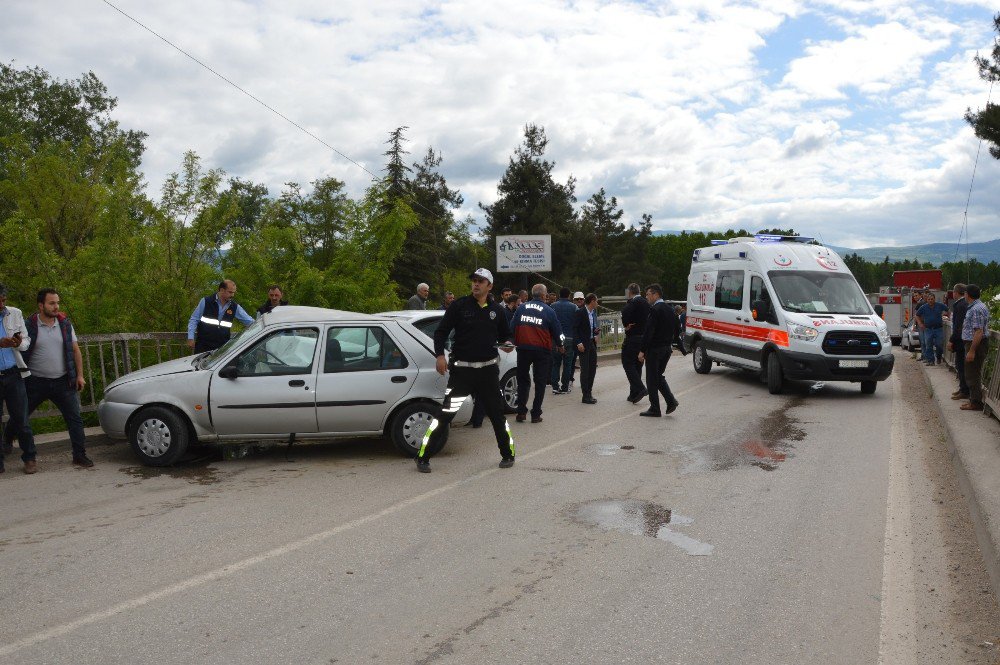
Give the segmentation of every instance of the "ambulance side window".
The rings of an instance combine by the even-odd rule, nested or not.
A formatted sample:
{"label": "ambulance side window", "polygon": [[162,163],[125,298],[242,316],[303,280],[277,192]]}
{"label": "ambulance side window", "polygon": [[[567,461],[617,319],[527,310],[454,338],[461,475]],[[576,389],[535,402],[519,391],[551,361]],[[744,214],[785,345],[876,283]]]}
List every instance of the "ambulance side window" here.
{"label": "ambulance side window", "polygon": [[715,306],[719,308],[739,310],[743,308],[744,271],[740,270],[722,270],[718,272],[715,293]]}

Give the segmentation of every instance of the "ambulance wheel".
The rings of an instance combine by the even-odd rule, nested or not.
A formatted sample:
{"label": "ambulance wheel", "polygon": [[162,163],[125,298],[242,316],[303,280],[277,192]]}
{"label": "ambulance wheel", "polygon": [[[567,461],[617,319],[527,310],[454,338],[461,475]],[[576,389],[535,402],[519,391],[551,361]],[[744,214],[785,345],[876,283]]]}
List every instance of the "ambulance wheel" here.
{"label": "ambulance wheel", "polygon": [[700,374],[706,374],[711,371],[712,363],[703,344],[699,341],[695,346],[692,354],[694,370]]}
{"label": "ambulance wheel", "polygon": [[861,381],[860,384],[861,392],[864,394],[874,394],[876,390],[877,385],[877,381],[872,381]]}
{"label": "ambulance wheel", "polygon": [[781,394],[784,381],[782,372],[780,362],[776,353],[772,352],[767,356],[767,385],[769,393],[774,394]]}

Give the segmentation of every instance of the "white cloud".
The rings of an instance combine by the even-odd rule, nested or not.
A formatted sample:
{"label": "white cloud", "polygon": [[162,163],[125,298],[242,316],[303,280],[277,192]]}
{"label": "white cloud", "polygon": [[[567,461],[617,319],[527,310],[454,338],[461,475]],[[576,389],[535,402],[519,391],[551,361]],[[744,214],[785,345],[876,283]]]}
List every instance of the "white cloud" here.
{"label": "white cloud", "polygon": [[[544,125],[559,178],[576,177],[581,202],[602,186],[618,198],[630,221],[651,212],[658,228],[716,228],[740,224],[791,225],[841,245],[900,236],[907,242],[951,239],[941,220],[964,205],[960,173],[970,171],[975,142],[960,116],[965,107],[981,105],[985,95],[968,57],[989,43],[992,14],[984,9],[982,22],[968,22],[969,2],[959,21],[948,12],[957,3],[916,5],[908,0],[837,2],[678,0],[660,3],[520,1],[505,3],[407,0],[162,2],[118,1],[123,9],[377,174],[389,130],[406,124],[414,162],[432,145],[443,153],[443,174],[466,198],[462,212],[481,219],[477,202],[489,202],[527,121]],[[0,57],[70,78],[92,69],[118,98],[121,123],[150,133],[143,166],[155,198],[166,173],[179,167],[184,150],[195,149],[208,166],[223,166],[235,176],[265,183],[275,195],[288,180],[304,184],[323,176],[339,177],[358,195],[371,179],[367,173],[264,109],[101,3],[14,3],[0,28]],[[840,41],[796,32],[795,19],[818,11],[844,33]],[[756,59],[764,49],[782,48],[794,58],[778,66],[783,82],[769,86]],[[992,194],[969,217],[989,229]],[[997,179],[997,165],[980,162],[982,183]]]}

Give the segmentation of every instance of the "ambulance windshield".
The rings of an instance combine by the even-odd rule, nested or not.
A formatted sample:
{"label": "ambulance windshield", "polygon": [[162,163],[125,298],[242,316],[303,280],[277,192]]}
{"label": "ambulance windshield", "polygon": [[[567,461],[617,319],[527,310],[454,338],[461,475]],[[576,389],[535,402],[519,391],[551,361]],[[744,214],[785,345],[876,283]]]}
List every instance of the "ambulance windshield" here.
{"label": "ambulance windshield", "polygon": [[783,309],[788,312],[805,313],[868,315],[872,313],[871,306],[853,277],[849,274],[805,271],[770,271],[768,275]]}

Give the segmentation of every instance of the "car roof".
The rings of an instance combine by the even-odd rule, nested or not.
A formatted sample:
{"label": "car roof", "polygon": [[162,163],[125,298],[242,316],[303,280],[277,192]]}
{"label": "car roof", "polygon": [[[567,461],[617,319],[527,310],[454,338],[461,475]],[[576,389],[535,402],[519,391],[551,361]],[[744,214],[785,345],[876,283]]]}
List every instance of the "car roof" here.
{"label": "car roof", "polygon": [[443,310],[403,310],[399,311],[391,311],[379,313],[377,316],[382,316],[400,319],[414,319],[429,315],[438,315],[443,316],[444,312]]}
{"label": "car roof", "polygon": [[384,321],[384,318],[377,315],[366,314],[325,308],[289,305],[276,307],[272,311],[262,315],[265,325],[290,322],[323,322],[346,321]]}

